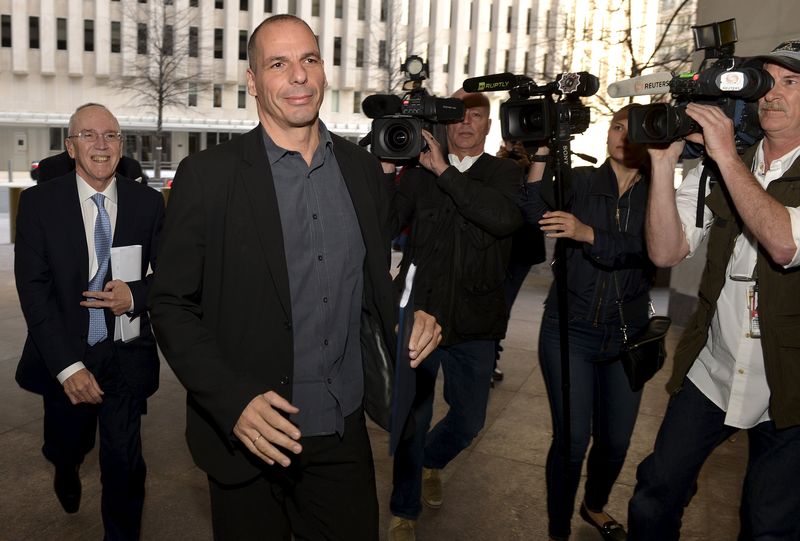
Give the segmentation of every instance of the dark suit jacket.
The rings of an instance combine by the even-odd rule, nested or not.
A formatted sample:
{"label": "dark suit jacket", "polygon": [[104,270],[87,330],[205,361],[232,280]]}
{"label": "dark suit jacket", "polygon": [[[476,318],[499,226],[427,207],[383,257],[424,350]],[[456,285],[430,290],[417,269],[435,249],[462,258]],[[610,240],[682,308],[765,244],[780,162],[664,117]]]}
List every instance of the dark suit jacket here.
{"label": "dark suit jacket", "polygon": [[[270,167],[259,127],[241,137],[186,158],[180,163],[173,186],[151,298],[153,323],[162,352],[188,392],[187,439],[196,464],[217,480],[234,484],[255,477],[266,465],[250,454],[231,432],[244,408],[256,395],[272,390],[291,401],[293,373],[293,344],[291,305],[280,216]],[[389,271],[391,232],[395,224],[390,222],[390,187],[375,158],[360,148],[332,134],[335,155],[354,204],[366,248],[363,309],[370,314],[385,344],[394,344],[395,315]],[[372,363],[377,359],[365,354],[364,363]]]}
{"label": "dark suit jacket", "polygon": [[[37,182],[42,183],[63,176],[75,170],[75,160],[69,156],[68,151],[48,157],[40,161],[37,170]],[[140,163],[136,160],[122,155],[116,169],[117,173],[132,180],[142,179],[141,182],[146,185],[147,183]]]}
{"label": "dark suit jacket", "polygon": [[[15,249],[15,275],[21,306],[28,328],[28,334],[15,378],[24,389],[39,393],[60,389],[56,375],[69,365],[85,359],[89,318],[88,309],[80,306],[83,291],[87,291],[89,271],[86,240],[75,176],[73,172],[54,180],[25,190],[20,198]],[[117,175],[118,207],[113,246],[142,244],[142,276],[146,276],[149,263],[155,268],[156,245],[163,221],[164,205],[161,193]],[[152,277],[141,280],[128,283],[134,298],[134,316],[142,319],[140,337],[127,343],[115,342],[113,346],[124,377],[132,393],[138,397],[148,397],[158,388],[159,360],[146,309],[148,292]],[[109,336],[113,338],[114,318],[110,310],[105,310]],[[112,278],[110,270],[107,281]]]}

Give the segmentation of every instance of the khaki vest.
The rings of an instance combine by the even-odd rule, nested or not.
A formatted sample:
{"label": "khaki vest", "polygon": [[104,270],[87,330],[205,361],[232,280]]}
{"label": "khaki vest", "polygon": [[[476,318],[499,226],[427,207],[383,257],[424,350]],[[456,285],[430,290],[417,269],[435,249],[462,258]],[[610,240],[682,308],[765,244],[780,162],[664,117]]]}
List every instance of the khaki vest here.
{"label": "khaki vest", "polygon": [[[766,378],[771,392],[769,412],[778,429],[800,424],[800,267],[785,269],[771,261],[768,254],[759,246],[756,267],[759,289],[759,311]],[[723,182],[718,182],[706,199],[706,204],[715,216],[710,231],[707,259],[699,289],[697,310],[687,325],[675,352],[673,373],[667,385],[668,392],[672,395],[681,389],[684,379],[706,342],[716,303],[726,278],[725,274],[737,236],[742,232],[742,224]],[[766,192],[786,207],[800,207],[800,158],[792,166],[782,177],[771,182]],[[749,148],[742,158],[745,164],[753,164],[757,146]]]}

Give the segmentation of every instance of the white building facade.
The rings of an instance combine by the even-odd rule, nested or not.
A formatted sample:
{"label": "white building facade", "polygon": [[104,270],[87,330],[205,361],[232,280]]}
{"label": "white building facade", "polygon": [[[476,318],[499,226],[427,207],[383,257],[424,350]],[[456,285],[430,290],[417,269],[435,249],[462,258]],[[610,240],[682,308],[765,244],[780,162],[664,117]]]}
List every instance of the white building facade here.
{"label": "white building facade", "polygon": [[[386,93],[391,86],[397,92],[399,64],[409,54],[418,54],[429,61],[430,76],[424,87],[437,96],[448,95],[460,87],[465,78],[506,71],[532,76],[539,84],[549,82],[558,72],[586,70],[600,77],[602,94],[607,84],[630,74],[631,58],[647,59],[663,31],[662,22],[682,3],[678,0],[125,0],[0,0],[0,167],[25,171],[32,162],[61,151],[69,117],[76,107],[89,101],[106,104],[119,119],[125,136],[125,152],[149,166],[153,162],[156,109],[142,104],[140,92],[122,90],[114,84],[141,73],[142,59],[154,63],[153,42],[167,42],[184,53],[178,75],[197,73],[179,97],[182,106],[166,106],[163,111],[164,141],[162,159],[166,167],[176,167],[181,158],[247,131],[256,125],[255,102],[246,93],[246,42],[251,32],[264,18],[277,13],[293,13],[307,21],[318,37],[329,83],[320,116],[333,131],[356,141],[369,130],[370,120],[360,112],[360,100],[373,93]],[[575,150],[604,157],[605,125],[600,123],[575,141]],[[683,46],[691,41],[688,26],[694,22],[694,0],[682,8],[674,28],[683,32]],[[497,107],[508,94],[491,95],[494,123],[486,150],[493,152],[500,143]],[[624,105],[624,100],[606,100],[612,109]]]}

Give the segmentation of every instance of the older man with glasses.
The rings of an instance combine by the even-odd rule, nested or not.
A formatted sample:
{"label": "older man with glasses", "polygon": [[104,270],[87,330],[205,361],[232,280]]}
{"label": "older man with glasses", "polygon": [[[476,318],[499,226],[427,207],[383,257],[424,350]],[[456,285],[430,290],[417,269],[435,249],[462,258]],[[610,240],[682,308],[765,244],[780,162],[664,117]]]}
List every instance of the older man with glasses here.
{"label": "older man with glasses", "polygon": [[[75,160],[75,170],[22,193],[16,227],[15,266],[16,285],[29,332],[15,378],[24,389],[44,395],[44,455],[55,467],[54,490],[66,513],[78,512],[82,488],[78,471],[87,453],[94,447],[96,430],[99,423],[101,481],[103,486],[101,507],[106,539],[139,539],[146,467],[141,452],[140,419],[146,410],[146,400],[158,387],[159,360],[147,313],[148,267],[155,267],[156,244],[165,213],[161,194],[115,173],[122,151],[122,135],[116,118],[102,105],[90,103],[79,107],[71,117],[66,145],[69,156]],[[141,246],[141,256],[131,275],[143,278],[126,281],[111,278],[111,247]],[[120,340],[117,327],[121,319],[139,320],[139,335]]]}

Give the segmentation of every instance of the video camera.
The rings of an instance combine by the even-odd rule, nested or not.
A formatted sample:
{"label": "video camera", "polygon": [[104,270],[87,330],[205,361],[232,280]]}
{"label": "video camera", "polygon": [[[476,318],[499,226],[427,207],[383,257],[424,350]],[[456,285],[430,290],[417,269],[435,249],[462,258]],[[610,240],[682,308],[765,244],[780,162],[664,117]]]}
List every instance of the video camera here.
{"label": "video camera", "polygon": [[[580,97],[587,97],[595,94],[599,88],[599,81],[597,77],[586,72],[558,74],[555,81],[539,86],[530,77],[508,73],[489,75],[465,80],[463,84],[464,90],[468,92],[504,91],[510,92],[510,99],[500,105],[501,134],[504,140],[535,141],[547,141],[558,136],[559,126],[568,133],[560,135],[565,136],[584,132],[590,124],[590,108],[581,104]],[[554,95],[562,96],[557,102]]]}
{"label": "video camera", "polygon": [[464,119],[465,110],[463,101],[455,98],[437,98],[429,94],[421,85],[428,75],[428,65],[420,56],[412,55],[401,66],[401,71],[408,74],[409,79],[404,82],[402,89],[407,92],[402,98],[391,94],[377,94],[366,97],[362,103],[362,110],[366,116],[373,119],[370,135],[365,139],[371,143],[371,152],[380,158],[396,160],[416,158],[426,147],[422,134],[422,129],[433,131],[432,123],[458,122]]}
{"label": "video camera", "polygon": [[[758,119],[758,100],[772,88],[774,82],[770,74],[750,60],[733,55],[737,37],[735,19],[692,27],[696,51],[704,50],[704,59],[698,72],[683,73],[672,78],[669,82],[669,89],[675,100],[675,105],[662,103],[637,106],[630,110],[628,120],[628,139],[635,143],[668,143],[700,131],[700,126],[686,114],[686,105],[691,102],[718,106],[734,123],[737,149],[740,153],[760,139],[762,134]],[[701,155],[702,149],[696,146],[688,145],[683,157],[693,158]]]}

